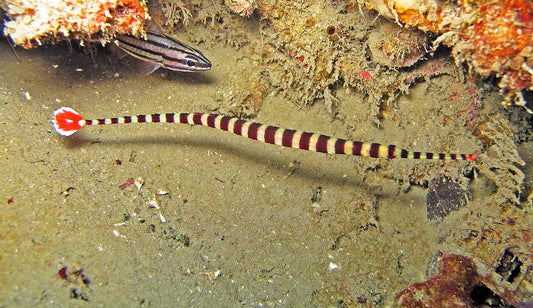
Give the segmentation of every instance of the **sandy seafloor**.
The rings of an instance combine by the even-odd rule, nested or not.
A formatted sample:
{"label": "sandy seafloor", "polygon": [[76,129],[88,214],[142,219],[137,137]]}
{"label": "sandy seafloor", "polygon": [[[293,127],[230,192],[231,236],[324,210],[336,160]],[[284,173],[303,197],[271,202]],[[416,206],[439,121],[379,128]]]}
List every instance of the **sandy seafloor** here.
{"label": "sandy seafloor", "polygon": [[[202,74],[181,74],[160,70],[147,77],[125,67],[131,60],[111,61],[104,51],[93,58],[75,51],[70,53],[66,45],[43,47],[28,51],[18,48],[19,61],[5,40],[0,41],[1,210],[0,229],[0,302],[2,307],[29,306],[84,306],[86,299],[91,306],[189,306],[218,307],[253,306],[323,306],[351,299],[355,306],[391,306],[396,293],[427,278],[438,252],[475,255],[441,238],[453,233],[454,223],[469,215],[466,208],[437,225],[426,217],[426,187],[413,185],[408,190],[388,173],[379,173],[380,164],[399,172],[415,168],[424,171],[427,164],[444,169],[451,164],[462,166],[467,162],[437,163],[401,160],[373,160],[368,158],[325,155],[263,144],[207,128],[159,124],[106,127],[88,127],[68,139],[55,133],[49,121],[55,108],[68,105],[89,118],[148,113],[217,110],[216,92],[225,91],[227,77],[244,70],[250,63],[232,47],[201,48],[214,64],[213,70]],[[472,136],[455,136],[453,125],[445,130],[427,115],[442,93],[422,81],[400,100],[406,125],[400,129],[394,122],[384,121],[379,129],[365,114],[358,111],[344,121],[332,120],[321,103],[301,108],[277,94],[268,95],[255,121],[346,138],[356,136],[359,140],[432,150],[438,149],[434,136],[451,136],[454,151],[468,153],[479,148]],[[471,182],[472,202],[483,200],[492,194],[483,181]],[[342,105],[365,110],[348,92],[338,95]],[[143,186],[118,187],[131,179],[143,178]],[[322,192],[313,204],[310,199],[320,186]],[[57,275],[66,266],[68,278]],[[160,208],[149,207],[155,197]],[[360,127],[359,131],[349,132],[347,127]],[[361,173],[358,165],[370,166]],[[156,195],[158,188],[169,194]],[[498,108],[497,97],[491,103]],[[498,260],[489,260],[488,268]]]}

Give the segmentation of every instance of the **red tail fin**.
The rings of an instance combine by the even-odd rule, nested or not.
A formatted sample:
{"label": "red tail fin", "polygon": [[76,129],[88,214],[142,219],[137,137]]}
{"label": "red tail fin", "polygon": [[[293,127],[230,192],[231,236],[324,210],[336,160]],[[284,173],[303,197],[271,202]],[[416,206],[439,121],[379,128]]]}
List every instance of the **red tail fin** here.
{"label": "red tail fin", "polygon": [[59,134],[64,136],[68,136],[72,134],[81,129],[82,125],[80,123],[83,119],[83,117],[71,108],[67,107],[62,107],[54,111],[54,120],[52,120],[52,125],[53,123],[54,128]]}
{"label": "red tail fin", "polygon": [[465,158],[467,159],[465,160],[472,161],[477,161],[478,157],[478,155],[476,154],[471,154]]}

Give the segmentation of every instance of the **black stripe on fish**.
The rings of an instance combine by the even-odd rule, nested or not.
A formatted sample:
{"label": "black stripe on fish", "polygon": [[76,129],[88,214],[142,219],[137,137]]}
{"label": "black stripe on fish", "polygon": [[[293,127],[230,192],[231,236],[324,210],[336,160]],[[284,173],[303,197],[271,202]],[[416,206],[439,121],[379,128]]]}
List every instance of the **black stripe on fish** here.
{"label": "black stripe on fish", "polygon": [[155,65],[172,70],[186,72],[192,72],[208,70],[211,68],[211,62],[198,50],[178,41],[165,36],[151,33],[147,33],[146,40],[126,35],[117,35],[115,43],[120,48],[132,56]]}

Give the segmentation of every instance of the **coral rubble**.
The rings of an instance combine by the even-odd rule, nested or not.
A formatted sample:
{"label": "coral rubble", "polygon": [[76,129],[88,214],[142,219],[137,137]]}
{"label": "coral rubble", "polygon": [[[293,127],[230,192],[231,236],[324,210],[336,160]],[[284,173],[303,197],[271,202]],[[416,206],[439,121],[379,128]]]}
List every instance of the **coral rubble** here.
{"label": "coral rubble", "polygon": [[115,33],[137,35],[143,34],[144,21],[149,18],[144,0],[89,0],[85,1],[65,0],[7,0],[6,4],[9,20],[5,22],[4,33],[17,45],[21,45],[28,49],[41,44],[45,41],[51,41],[71,38],[83,41],[96,41],[105,44],[112,38]]}
{"label": "coral rubble", "polygon": [[470,196],[470,192],[459,184],[444,176],[435,178],[430,181],[429,188],[427,195],[427,216],[429,220],[442,219],[447,216],[450,212],[458,210],[466,205]]}
{"label": "coral rubble", "polygon": [[245,16],[250,17],[255,9],[256,5],[255,0],[225,0],[225,4],[229,9],[238,14],[242,16]]}
{"label": "coral rubble", "polygon": [[441,35],[433,42],[437,45],[441,43],[452,48],[455,59],[458,63],[467,62],[473,70],[483,76],[494,75],[501,78],[498,86],[506,96],[505,101],[508,105],[513,99],[519,105],[525,105],[525,101],[522,95],[522,89],[533,89],[533,2],[529,0],[496,1],[482,0],[471,1],[457,0],[452,1],[434,0],[389,1],[379,0],[369,0],[365,2],[384,16],[395,20],[399,23],[408,26],[413,26],[425,31],[431,31]]}
{"label": "coral rubble", "polygon": [[518,296],[515,291],[505,289],[501,289],[496,286],[490,275],[486,276],[482,275],[478,269],[474,261],[466,256],[451,254],[438,259],[438,264],[440,268],[440,272],[427,281],[416,283],[399,293],[395,297],[396,305],[400,307],[474,307],[483,306],[500,307],[519,304]]}
{"label": "coral rubble", "polygon": [[425,56],[428,50],[427,46],[429,41],[428,35],[419,30],[403,28],[396,29],[397,25],[385,22],[378,27],[377,31],[374,31],[370,34],[367,42],[372,55],[373,61],[381,65],[392,67],[410,67]]}
{"label": "coral rubble", "polygon": [[396,295],[397,306],[406,307],[472,307],[473,303],[470,294],[474,289],[474,287],[480,283],[480,277],[473,261],[466,257],[458,255],[450,255],[440,259],[441,273],[424,282],[414,284]]}

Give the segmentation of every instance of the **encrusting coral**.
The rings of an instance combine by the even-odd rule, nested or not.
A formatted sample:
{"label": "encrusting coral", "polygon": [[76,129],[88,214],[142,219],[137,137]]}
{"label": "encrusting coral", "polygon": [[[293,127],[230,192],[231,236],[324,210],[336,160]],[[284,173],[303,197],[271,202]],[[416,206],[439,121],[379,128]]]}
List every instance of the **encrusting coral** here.
{"label": "encrusting coral", "polygon": [[226,0],[224,4],[234,12],[242,16],[245,16],[250,17],[255,9],[257,5],[256,1],[254,0]]}
{"label": "encrusting coral", "polygon": [[435,46],[441,43],[452,48],[453,55],[458,63],[466,62],[476,72],[485,77],[494,75],[500,78],[499,86],[505,96],[505,104],[510,104],[513,100],[518,105],[524,106],[526,103],[521,92],[526,89],[533,90],[533,2],[529,0],[518,0],[502,1],[480,0],[471,1],[461,0],[448,1],[438,0],[411,0],[407,1],[393,0],[360,0],[370,7],[376,10],[382,15],[402,25],[416,27],[421,30],[434,32],[440,35],[434,42]]}
{"label": "encrusting coral", "polygon": [[83,41],[95,41],[104,44],[110,41],[116,33],[133,35],[138,36],[144,33],[143,29],[145,20],[149,19],[145,2],[141,0],[89,0],[85,1],[65,0],[6,0],[5,5],[10,20],[6,21],[4,25],[4,35],[8,36],[16,45],[21,45],[28,49],[38,45],[42,45],[44,41],[50,41],[73,38]]}

